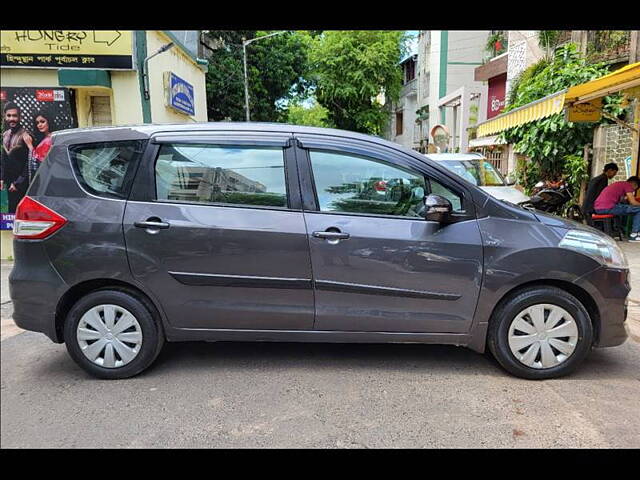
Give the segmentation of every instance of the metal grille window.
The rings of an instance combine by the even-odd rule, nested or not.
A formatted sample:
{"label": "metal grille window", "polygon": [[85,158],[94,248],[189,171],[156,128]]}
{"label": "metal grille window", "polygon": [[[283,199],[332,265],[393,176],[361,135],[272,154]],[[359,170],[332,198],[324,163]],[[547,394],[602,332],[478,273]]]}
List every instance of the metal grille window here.
{"label": "metal grille window", "polygon": [[93,126],[108,126],[112,125],[111,107],[110,96],[91,96],[90,100],[91,104],[91,122]]}

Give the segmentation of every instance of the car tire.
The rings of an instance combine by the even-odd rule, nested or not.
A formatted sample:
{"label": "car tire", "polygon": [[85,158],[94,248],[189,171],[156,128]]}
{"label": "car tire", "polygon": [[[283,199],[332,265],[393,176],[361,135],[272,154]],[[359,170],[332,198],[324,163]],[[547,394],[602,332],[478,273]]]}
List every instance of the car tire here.
{"label": "car tire", "polygon": [[[539,286],[517,291],[501,303],[492,316],[489,327],[487,340],[488,348],[498,362],[503,368],[517,377],[534,380],[555,378],[570,374],[581,364],[591,350],[593,339],[593,326],[588,312],[578,299],[564,290],[549,286]],[[544,327],[540,328],[540,318],[544,319]],[[558,317],[558,324],[553,325]]]}
{"label": "car tire", "polygon": [[[64,339],[69,354],[78,365],[93,376],[103,379],[122,379],[135,376],[150,366],[158,356],[164,343],[164,335],[161,324],[153,307],[144,299],[126,289],[110,288],[93,291],[76,302],[68,313],[64,326]],[[111,312],[112,325],[107,323],[107,312]],[[131,326],[116,334],[119,328],[131,324]],[[101,353],[93,360],[89,359],[100,349]],[[94,344],[93,352],[89,355],[87,348]],[[103,325],[98,324],[95,319],[102,319]],[[110,325],[109,334],[103,329]]]}

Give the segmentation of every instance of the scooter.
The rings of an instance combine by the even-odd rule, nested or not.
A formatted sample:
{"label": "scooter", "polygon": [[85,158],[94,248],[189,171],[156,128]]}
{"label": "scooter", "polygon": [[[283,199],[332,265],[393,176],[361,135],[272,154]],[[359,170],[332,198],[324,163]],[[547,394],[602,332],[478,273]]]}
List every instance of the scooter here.
{"label": "scooter", "polygon": [[565,217],[582,223],[583,215],[580,206],[576,204],[568,205],[573,197],[567,183],[563,181],[559,186],[555,188],[547,187],[545,182],[540,181],[534,186],[533,193],[529,200],[519,203],[523,208],[533,209]]}

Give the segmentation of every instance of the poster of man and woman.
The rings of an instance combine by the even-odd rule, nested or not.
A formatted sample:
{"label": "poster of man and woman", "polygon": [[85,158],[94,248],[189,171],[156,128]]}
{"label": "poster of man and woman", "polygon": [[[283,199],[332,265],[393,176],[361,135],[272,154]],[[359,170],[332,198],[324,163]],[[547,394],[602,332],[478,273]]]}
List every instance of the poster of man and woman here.
{"label": "poster of man and woman", "polygon": [[0,213],[1,217],[0,228],[6,230],[12,229],[17,206],[25,194],[39,167],[46,157],[52,145],[52,135],[55,131],[77,127],[70,90],[58,87],[47,88],[23,87],[3,87],[0,91],[0,104],[3,117],[2,126],[2,146],[0,156]]}

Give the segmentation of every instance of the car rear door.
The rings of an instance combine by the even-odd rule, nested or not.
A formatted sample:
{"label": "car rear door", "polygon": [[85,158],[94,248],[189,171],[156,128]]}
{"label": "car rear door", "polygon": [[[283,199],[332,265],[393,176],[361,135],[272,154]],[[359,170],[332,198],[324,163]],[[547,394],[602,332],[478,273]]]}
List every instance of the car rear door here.
{"label": "car rear door", "polygon": [[150,148],[137,175],[132,195],[127,203],[124,219],[124,232],[132,274],[150,289],[160,302],[172,327],[194,329],[312,330],[314,313],[309,250],[290,134],[249,132],[239,133],[159,134],[152,138]]}
{"label": "car rear door", "polygon": [[[469,192],[450,178],[407,155],[374,143],[317,135],[297,135],[300,146],[298,155],[304,208],[312,261],[316,304],[315,330],[387,332],[463,333],[470,330],[482,280],[482,242]],[[424,194],[431,192],[450,198],[454,207],[454,222],[446,225],[426,220],[421,216]]]}

